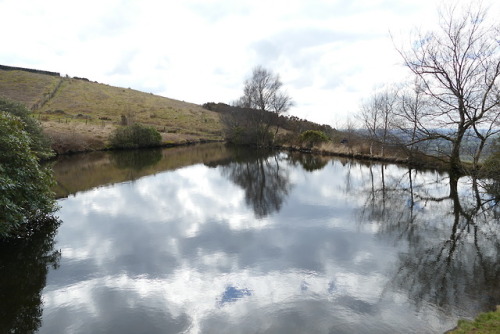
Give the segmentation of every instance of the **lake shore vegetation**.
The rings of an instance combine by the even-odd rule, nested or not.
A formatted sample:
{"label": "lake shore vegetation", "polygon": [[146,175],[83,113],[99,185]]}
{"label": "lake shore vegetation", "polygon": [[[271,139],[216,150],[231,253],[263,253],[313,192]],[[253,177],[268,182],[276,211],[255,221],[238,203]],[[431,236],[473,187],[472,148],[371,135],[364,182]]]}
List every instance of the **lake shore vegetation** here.
{"label": "lake shore vegetation", "polygon": [[[49,155],[105,150],[112,148],[111,139],[117,129],[137,123],[154,128],[161,134],[160,146],[183,145],[216,141],[224,141],[235,144],[280,147],[286,149],[355,158],[409,164],[413,166],[446,169],[448,160],[441,141],[421,143],[403,143],[392,134],[395,130],[391,130],[383,141],[380,136],[370,136],[369,131],[348,126],[344,129],[337,129],[281,113],[273,113],[256,109],[211,102],[199,106],[132,90],[114,87],[81,79],[54,76],[17,70],[0,70],[0,96],[24,105],[32,120],[39,122],[41,128],[50,141]],[[312,144],[300,142],[301,134],[310,130],[323,132],[330,140]],[[491,153],[487,144],[482,156]],[[152,112],[148,115],[140,108],[147,107]],[[58,86],[53,83],[55,79],[64,81]],[[45,95],[52,97],[41,103]],[[267,127],[266,122],[275,126]],[[48,94],[51,88],[56,91]],[[467,161],[461,163],[467,167]],[[406,98],[405,107],[409,105]]]}
{"label": "lake shore vegetation", "polygon": [[28,236],[38,229],[44,220],[51,217],[56,210],[56,206],[52,189],[54,183],[50,168],[40,166],[40,157],[46,156],[46,152],[36,150],[40,148],[36,136],[31,136],[30,129],[22,119],[10,111],[0,108],[0,221],[0,238]]}
{"label": "lake shore vegetation", "polygon": [[[357,129],[351,126],[342,130],[285,115],[295,103],[283,87],[279,74],[259,66],[254,68],[251,76],[245,80],[242,96],[231,105],[211,102],[199,105],[162,97],[126,88],[113,87],[83,78],[62,77],[57,73],[0,66],[0,107],[20,119],[31,139],[27,141],[30,153],[38,159],[46,159],[57,154],[113,149],[182,145],[215,141],[223,141],[235,144],[286,149],[320,154],[407,164],[413,167],[425,167],[446,170],[458,175],[470,174],[498,179],[499,169],[491,143],[499,134],[498,124],[500,120],[498,86],[500,74],[499,46],[494,37],[499,27],[486,25],[487,11],[480,6],[460,8],[452,5],[441,12],[438,30],[415,35],[418,42],[398,50],[406,66],[414,76],[410,84],[388,86],[372,95],[362,106],[357,118],[363,126]],[[4,127],[16,128],[7,119]]]}
{"label": "lake shore vegetation", "polygon": [[116,129],[111,136],[110,142],[112,147],[119,149],[129,149],[149,147],[157,147],[161,145],[161,135],[154,127],[142,125],[138,123],[135,124],[121,127]]}
{"label": "lake shore vegetation", "polygon": [[459,320],[457,327],[445,333],[449,334],[493,334],[498,333],[500,326],[500,306],[497,306],[496,311],[481,313],[476,319],[472,320]]}

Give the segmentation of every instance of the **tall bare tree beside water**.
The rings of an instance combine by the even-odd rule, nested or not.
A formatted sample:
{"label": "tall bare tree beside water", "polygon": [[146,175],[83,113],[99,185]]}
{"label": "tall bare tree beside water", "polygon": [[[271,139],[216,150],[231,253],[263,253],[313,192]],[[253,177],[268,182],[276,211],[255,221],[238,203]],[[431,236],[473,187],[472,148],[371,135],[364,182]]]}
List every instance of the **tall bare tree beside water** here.
{"label": "tall bare tree beside water", "polygon": [[450,170],[459,174],[462,172],[462,162],[460,156],[461,146],[465,137],[469,132],[473,132],[482,144],[476,148],[474,162],[478,161],[487,139],[495,134],[495,124],[498,125],[500,109],[500,55],[499,24],[490,24],[487,19],[488,11],[480,4],[472,3],[462,8],[455,4],[440,11],[438,29],[425,33],[418,33],[415,41],[409,49],[398,49],[405,64],[418,78],[423,92],[429,98],[432,105],[431,111],[420,118],[418,124],[418,131],[424,135],[418,141],[438,139],[450,142],[451,152],[449,156]]}
{"label": "tall bare tree beside water", "polygon": [[360,114],[358,115],[365,128],[368,132],[368,136],[370,141],[370,155],[373,155],[373,149],[374,143],[378,143],[380,146],[380,155],[384,157],[384,152],[391,135],[390,129],[394,128],[395,122],[396,109],[398,104],[398,89],[395,87],[388,87],[381,91],[373,94],[371,98],[366,102],[362,106]]}

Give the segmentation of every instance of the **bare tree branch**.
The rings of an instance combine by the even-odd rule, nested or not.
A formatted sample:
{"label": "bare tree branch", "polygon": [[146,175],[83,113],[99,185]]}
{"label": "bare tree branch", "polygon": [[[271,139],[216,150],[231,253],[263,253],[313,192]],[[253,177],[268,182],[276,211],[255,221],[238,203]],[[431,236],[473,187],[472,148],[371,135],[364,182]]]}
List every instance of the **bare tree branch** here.
{"label": "bare tree branch", "polygon": [[[432,103],[432,109],[420,121],[410,114],[408,110],[403,109],[399,115],[408,121],[412,120],[419,133],[427,135],[427,139],[441,138],[451,141],[450,170],[460,172],[461,166],[460,150],[464,138],[472,133],[481,141],[474,155],[474,163],[477,164],[486,140],[496,133],[494,125],[498,126],[498,116],[500,109],[499,79],[500,75],[500,43],[498,39],[499,26],[487,25],[487,9],[472,3],[463,9],[453,5],[439,12],[439,29],[430,33],[417,35],[417,40],[409,50],[397,49],[407,66],[418,79],[423,93]],[[439,125],[445,127],[440,129],[442,136],[431,130]]]}

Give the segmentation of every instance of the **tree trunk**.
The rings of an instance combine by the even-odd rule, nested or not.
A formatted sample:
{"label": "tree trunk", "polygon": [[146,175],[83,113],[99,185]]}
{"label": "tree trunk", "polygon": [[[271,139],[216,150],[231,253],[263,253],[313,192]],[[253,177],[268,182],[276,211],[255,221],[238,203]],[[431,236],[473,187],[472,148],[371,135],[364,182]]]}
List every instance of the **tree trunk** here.
{"label": "tree trunk", "polygon": [[449,168],[451,173],[455,175],[463,175],[463,167],[461,162],[460,153],[461,144],[465,133],[465,129],[461,127],[458,131],[455,140],[452,141],[452,151],[450,157],[450,162],[449,160],[450,165]]}

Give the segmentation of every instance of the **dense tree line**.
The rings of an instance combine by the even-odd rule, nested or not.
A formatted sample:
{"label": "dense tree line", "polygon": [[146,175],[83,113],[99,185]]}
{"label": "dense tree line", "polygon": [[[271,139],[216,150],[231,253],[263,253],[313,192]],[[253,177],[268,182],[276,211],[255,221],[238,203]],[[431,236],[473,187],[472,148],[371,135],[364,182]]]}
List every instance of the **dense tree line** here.
{"label": "dense tree line", "polygon": [[[224,113],[222,120],[225,127],[227,140],[245,144],[256,144],[260,146],[268,146],[273,144],[275,140],[283,120],[281,116],[289,110],[294,104],[292,98],[284,91],[282,83],[278,74],[266,69],[261,66],[258,66],[253,69],[251,76],[245,80],[243,94],[239,99],[232,103],[231,109],[225,106],[217,108]],[[204,104],[206,108],[214,107],[214,104]]]}
{"label": "dense tree line", "polygon": [[265,144],[280,143],[279,139],[274,132],[270,131],[266,133],[264,124],[271,126],[275,124],[279,124],[279,128],[289,133],[294,140],[298,140],[301,133],[312,130],[317,131],[321,131],[331,138],[338,135],[337,131],[329,125],[323,124],[318,124],[295,116],[279,115],[275,115],[269,112],[256,109],[234,106],[222,103],[209,102],[202,105],[206,109],[220,113],[224,128],[226,141],[242,144]]}

